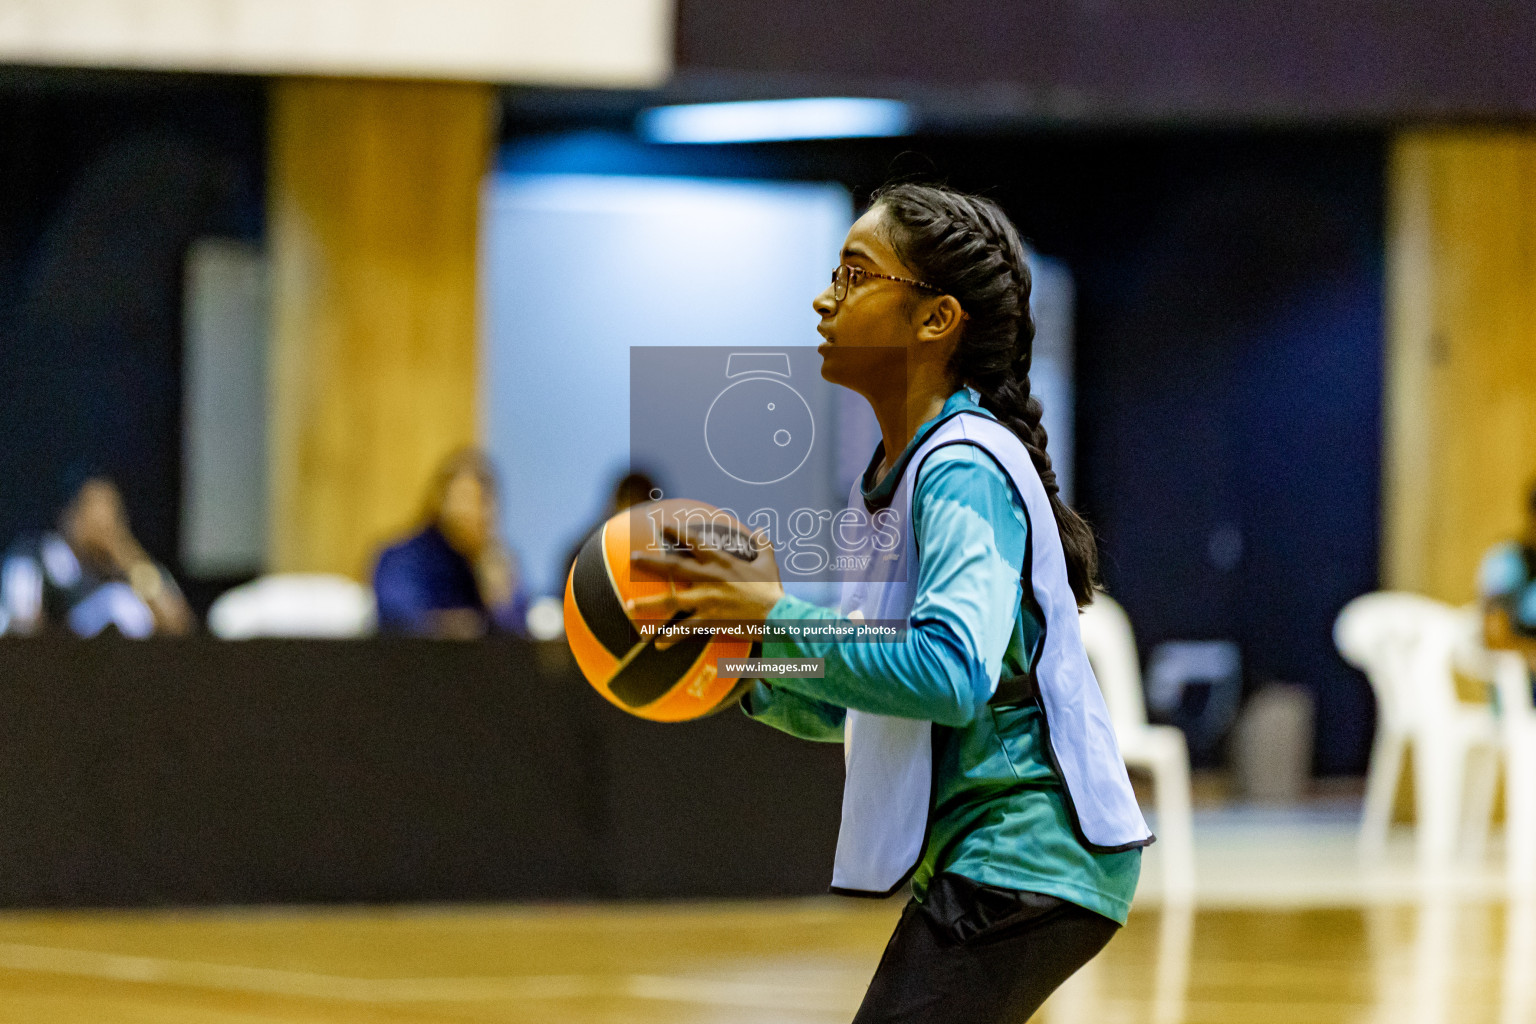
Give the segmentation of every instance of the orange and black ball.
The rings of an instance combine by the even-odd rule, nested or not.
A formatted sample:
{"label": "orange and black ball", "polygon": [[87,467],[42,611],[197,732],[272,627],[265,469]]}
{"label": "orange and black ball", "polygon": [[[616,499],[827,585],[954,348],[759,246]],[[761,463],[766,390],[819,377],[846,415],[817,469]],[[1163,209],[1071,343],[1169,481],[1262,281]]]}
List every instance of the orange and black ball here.
{"label": "orange and black ball", "polygon": [[[632,619],[623,606],[627,599],[668,592],[669,582],[664,575],[630,564],[632,552],[677,549],[665,531],[714,544],[736,557],[756,558],[749,530],[728,513],[704,503],[682,499],[668,499],[638,504],[611,517],[587,538],[569,572],[564,602],[566,638],[584,676],[603,697],[630,714],[654,721],[675,722],[702,718],[734,703],[751,682],[717,672],[718,659],[748,658],[752,643],[749,637],[687,636],[661,651],[636,628],[636,622],[660,625],[668,619]],[[670,621],[682,621],[689,613],[681,611]]]}

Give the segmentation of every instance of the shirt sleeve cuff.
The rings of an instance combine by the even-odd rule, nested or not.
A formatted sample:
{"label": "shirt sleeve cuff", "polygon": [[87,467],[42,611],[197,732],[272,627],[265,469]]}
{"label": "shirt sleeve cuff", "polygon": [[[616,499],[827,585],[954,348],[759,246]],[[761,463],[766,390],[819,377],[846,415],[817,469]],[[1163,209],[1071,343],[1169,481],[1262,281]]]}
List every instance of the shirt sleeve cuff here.
{"label": "shirt sleeve cuff", "polygon": [[757,718],[764,713],[772,696],[771,691],[765,682],[757,679],[743,694],[740,701],[741,708],[748,717]]}

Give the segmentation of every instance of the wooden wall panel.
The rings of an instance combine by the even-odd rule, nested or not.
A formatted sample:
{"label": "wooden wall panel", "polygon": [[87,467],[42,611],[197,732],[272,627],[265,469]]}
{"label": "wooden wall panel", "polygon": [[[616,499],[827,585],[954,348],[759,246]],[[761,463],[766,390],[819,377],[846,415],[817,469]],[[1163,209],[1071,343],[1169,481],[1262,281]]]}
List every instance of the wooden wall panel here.
{"label": "wooden wall panel", "polygon": [[477,84],[298,79],[276,81],[272,87],[269,231],[273,269],[273,340],[270,417],[270,565],[274,571],[332,571],[362,577],[379,542],[412,520],[431,470],[445,453],[476,438],[476,268],[479,195],[492,140],[492,87]]}
{"label": "wooden wall panel", "polygon": [[1389,165],[1387,394],[1383,506],[1383,574],[1385,586],[1414,590],[1457,603],[1474,597],[1477,562],[1490,544],[1514,534],[1521,524],[1525,493],[1536,474],[1536,131],[1423,131],[1406,132],[1395,141]]}

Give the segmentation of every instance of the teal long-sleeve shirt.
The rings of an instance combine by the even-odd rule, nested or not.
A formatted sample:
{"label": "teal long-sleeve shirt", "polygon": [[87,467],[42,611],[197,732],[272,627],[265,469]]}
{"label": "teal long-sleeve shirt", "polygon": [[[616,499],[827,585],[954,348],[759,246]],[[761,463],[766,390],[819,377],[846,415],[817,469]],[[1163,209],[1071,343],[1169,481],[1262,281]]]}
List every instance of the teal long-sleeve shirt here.
{"label": "teal long-sleeve shirt", "polygon": [[[942,447],[928,459],[913,504],[913,528],[920,553],[916,591],[905,641],[853,643],[810,639],[792,643],[764,642],[763,657],[812,657],[828,659],[824,678],[786,680],[774,686],[824,704],[805,739],[841,740],[842,708],[963,727],[972,723],[989,698],[991,681],[998,678],[1015,625],[1014,617],[994,611],[1019,609],[1022,597],[1020,572],[1027,529],[1021,507],[1011,507],[1009,485],[988,456],[970,444]],[[840,620],[839,612],[786,595],[768,614],[769,620]],[[1000,532],[991,524],[1005,522]]]}
{"label": "teal long-sleeve shirt", "polygon": [[[748,716],[810,741],[841,741],[845,709],[931,721],[947,728],[936,730],[934,809],[927,847],[912,882],[920,900],[932,875],[947,869],[986,884],[1050,893],[1124,923],[1139,873],[1140,850],[1094,855],[1072,833],[1060,779],[1046,754],[1039,708],[993,708],[987,704],[994,679],[1026,669],[1043,633],[1043,622],[1023,604],[1021,570],[1031,523],[1007,476],[985,452],[973,445],[952,445],[930,455],[914,490],[912,515],[918,558],[916,586],[906,639],[898,642],[844,642],[814,639],[763,642],[761,656],[825,658],[825,676],[758,682],[742,702]],[[769,620],[838,620],[837,611],[785,595],[768,614]],[[939,420],[962,407],[983,412],[964,388],[950,396],[939,416],[920,427],[906,452],[920,445]],[[876,484],[866,475],[862,490],[872,501],[889,495],[898,481],[894,471]]]}

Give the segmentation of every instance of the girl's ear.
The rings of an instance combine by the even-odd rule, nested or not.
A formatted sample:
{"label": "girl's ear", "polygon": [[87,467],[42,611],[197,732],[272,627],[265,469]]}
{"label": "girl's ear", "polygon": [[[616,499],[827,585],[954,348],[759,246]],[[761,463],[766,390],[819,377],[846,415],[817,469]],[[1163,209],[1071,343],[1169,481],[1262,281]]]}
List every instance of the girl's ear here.
{"label": "girl's ear", "polygon": [[958,302],[952,295],[941,295],[924,303],[926,309],[918,331],[919,341],[937,341],[946,340],[957,336],[965,315]]}

